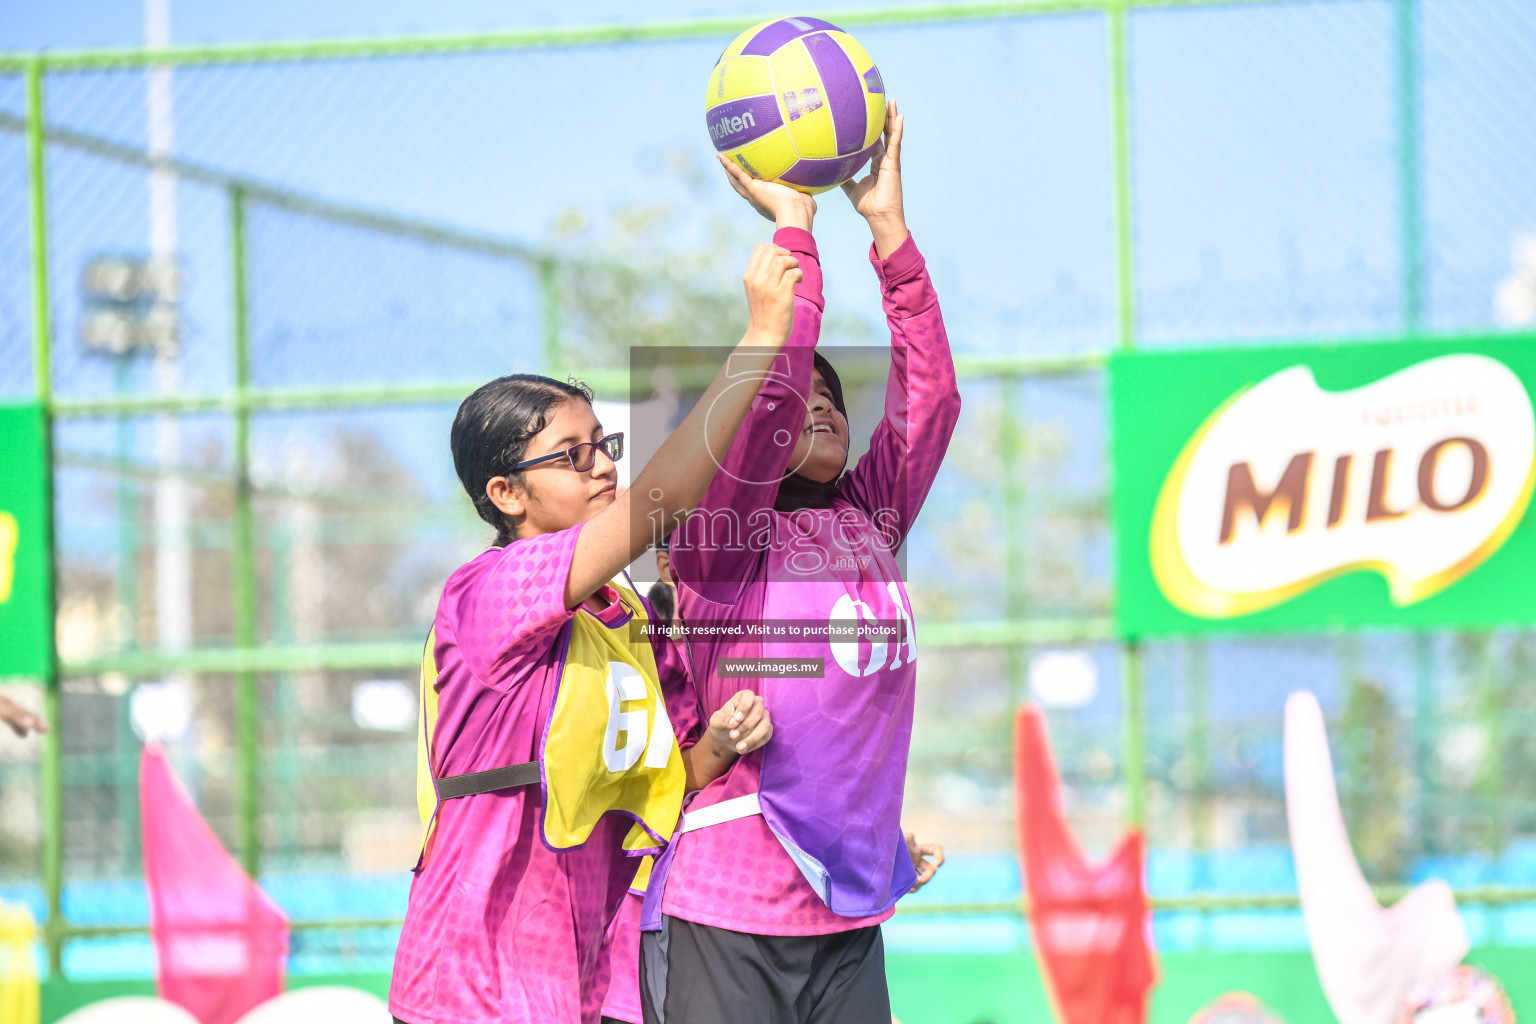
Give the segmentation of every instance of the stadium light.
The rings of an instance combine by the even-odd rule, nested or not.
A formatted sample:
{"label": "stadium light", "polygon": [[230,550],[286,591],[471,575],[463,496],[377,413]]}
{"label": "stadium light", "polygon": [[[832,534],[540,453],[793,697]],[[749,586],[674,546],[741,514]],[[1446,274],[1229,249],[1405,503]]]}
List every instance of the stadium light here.
{"label": "stadium light", "polygon": [[1091,703],[1097,694],[1098,682],[1097,667],[1091,655],[1085,651],[1057,650],[1040,652],[1031,659],[1029,666],[1029,681],[1031,692],[1043,707],[1056,709],[1076,709]]}
{"label": "stadium light", "polygon": [[88,349],[122,357],[140,350],[174,357],[180,346],[180,301],[184,273],[175,259],[104,255],[89,259],[81,276],[84,305],[80,328],[81,341]]}
{"label": "stadium light", "polygon": [[398,680],[381,679],[358,682],[352,690],[351,708],[354,722],[361,729],[395,732],[409,732],[416,726],[418,713],[417,696],[414,688]]}
{"label": "stadium light", "polygon": [[191,723],[192,713],[191,697],[186,687],[177,680],[172,679],[161,682],[141,684],[134,689],[130,698],[130,718],[134,730],[145,743],[177,739],[186,733]]}

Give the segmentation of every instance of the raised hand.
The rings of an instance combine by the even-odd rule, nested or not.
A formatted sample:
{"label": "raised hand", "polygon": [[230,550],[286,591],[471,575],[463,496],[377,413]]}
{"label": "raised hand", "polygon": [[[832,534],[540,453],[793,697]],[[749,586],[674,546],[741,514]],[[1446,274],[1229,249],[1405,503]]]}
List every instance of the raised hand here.
{"label": "raised hand", "polygon": [[48,731],[49,726],[39,715],[6,697],[0,696],[0,720],[10,727],[18,737],[26,737],[31,730],[42,734]]}
{"label": "raised hand", "polygon": [[743,277],[749,308],[749,335],[758,335],[755,340],[777,344],[787,339],[793,324],[794,287],[803,277],[798,260],[785,248],[765,243],[755,247]]}
{"label": "raised hand", "polygon": [[718,153],[717,158],[725,169],[732,188],[750,203],[759,214],[775,223],[776,228],[796,227],[811,231],[817,207],[812,197],[780,183],[755,178],[735,162]]}
{"label": "raised hand", "polygon": [[888,100],[884,134],[871,160],[869,173],[860,180],[849,179],[841,187],[858,213],[868,221],[872,231],[878,256],[882,259],[886,258],[905,241],[908,231],[905,223],[901,179],[901,148],[905,121],[894,100]]}

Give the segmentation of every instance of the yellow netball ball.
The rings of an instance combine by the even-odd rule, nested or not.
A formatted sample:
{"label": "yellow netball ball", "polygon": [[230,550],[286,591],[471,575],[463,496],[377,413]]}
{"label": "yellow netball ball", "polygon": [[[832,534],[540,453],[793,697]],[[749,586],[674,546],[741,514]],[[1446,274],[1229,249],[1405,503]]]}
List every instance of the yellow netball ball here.
{"label": "yellow netball ball", "polygon": [[812,195],[833,188],[860,172],[869,159],[883,131],[886,113],[884,85],[871,57],[855,39],[832,24],[810,17],[795,17],[763,23],[739,35],[724,52],[710,75],[706,99],[706,121],[714,147],[756,177],[780,182]]}

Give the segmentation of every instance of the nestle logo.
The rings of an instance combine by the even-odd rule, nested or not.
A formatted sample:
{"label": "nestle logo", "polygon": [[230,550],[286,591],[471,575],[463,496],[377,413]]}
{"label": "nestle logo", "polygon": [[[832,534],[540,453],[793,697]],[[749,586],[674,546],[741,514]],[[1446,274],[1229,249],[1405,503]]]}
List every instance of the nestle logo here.
{"label": "nestle logo", "polygon": [[755,119],[753,114],[750,110],[738,116],[723,116],[716,122],[708,126],[712,139],[717,142],[730,136],[755,127]]}

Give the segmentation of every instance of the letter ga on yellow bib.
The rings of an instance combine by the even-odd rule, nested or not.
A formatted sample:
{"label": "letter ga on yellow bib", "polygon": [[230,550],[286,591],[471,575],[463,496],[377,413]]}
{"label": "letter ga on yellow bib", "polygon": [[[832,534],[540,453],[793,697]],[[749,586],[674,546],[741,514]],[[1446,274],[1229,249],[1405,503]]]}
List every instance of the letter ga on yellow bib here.
{"label": "letter ga on yellow bib", "polygon": [[[635,821],[621,846],[634,853],[658,853],[667,845],[679,819],[686,781],[682,759],[660,687],[652,648],[642,629],[648,617],[634,590],[614,584],[629,615],[612,628],[580,608],[565,629],[565,656],[546,717],[539,752],[544,800],[541,822],[543,842],[553,850],[566,850],[584,845],[604,813],[621,812]],[[422,661],[417,796],[424,829],[419,867],[430,854],[439,804],[431,743],[437,715],[435,636],[429,636]]]}

